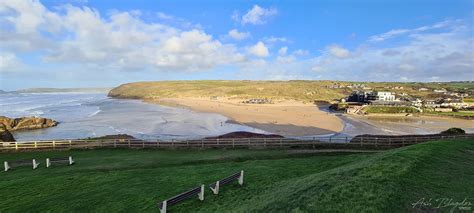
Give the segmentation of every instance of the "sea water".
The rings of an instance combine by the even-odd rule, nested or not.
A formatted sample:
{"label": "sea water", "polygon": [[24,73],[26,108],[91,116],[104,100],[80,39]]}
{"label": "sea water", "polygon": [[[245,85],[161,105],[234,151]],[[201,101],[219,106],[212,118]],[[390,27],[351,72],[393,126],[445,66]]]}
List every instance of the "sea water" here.
{"label": "sea water", "polygon": [[25,116],[34,116],[50,118],[60,122],[56,127],[42,129],[18,131],[12,132],[17,141],[36,140],[71,139],[94,137],[115,134],[128,134],[141,139],[160,139],[199,138],[209,136],[214,136],[236,131],[250,131],[260,133],[266,133],[261,130],[246,126],[227,122],[228,118],[218,114],[194,112],[188,109],[168,107],[145,103],[139,100],[111,99],[104,93],[23,93],[19,94],[0,94],[0,115],[13,118]]}

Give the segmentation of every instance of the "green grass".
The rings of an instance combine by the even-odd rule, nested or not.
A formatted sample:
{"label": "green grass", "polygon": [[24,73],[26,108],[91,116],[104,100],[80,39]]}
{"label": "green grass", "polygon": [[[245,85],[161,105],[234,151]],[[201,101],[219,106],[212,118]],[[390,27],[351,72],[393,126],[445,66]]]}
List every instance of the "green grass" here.
{"label": "green grass", "polygon": [[418,111],[417,109],[413,107],[395,106],[368,106],[363,108],[363,110],[368,113],[417,113]]}
{"label": "green grass", "polygon": [[59,166],[46,169],[42,167],[34,171],[29,168],[22,168],[0,174],[0,212],[28,212],[32,211],[75,212],[91,211],[116,212],[157,211],[156,203],[202,183],[207,184],[241,169],[245,170],[245,183],[242,188],[236,184],[222,187],[219,196],[213,196],[210,190],[206,190],[206,198],[202,203],[197,198],[169,208],[174,212],[187,212],[191,211],[208,212],[315,212],[328,211],[351,212],[399,212],[412,211],[410,204],[422,198],[434,198],[445,197],[461,200],[465,198],[474,198],[474,141],[458,140],[426,143],[378,153],[330,154],[297,154],[282,150],[106,150],[83,150],[0,154],[0,161],[35,157],[42,160],[47,157],[73,155],[78,163],[72,166]]}

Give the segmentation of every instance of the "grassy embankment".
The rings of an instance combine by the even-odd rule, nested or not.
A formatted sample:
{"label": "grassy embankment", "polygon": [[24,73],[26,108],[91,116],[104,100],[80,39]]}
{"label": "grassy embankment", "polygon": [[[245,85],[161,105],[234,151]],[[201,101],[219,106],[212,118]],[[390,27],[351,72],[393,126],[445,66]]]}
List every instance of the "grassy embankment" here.
{"label": "grassy embankment", "polygon": [[[345,86],[353,84],[364,84],[375,90],[386,91],[390,91],[400,93],[407,93],[411,95],[424,97],[433,92],[421,92],[417,90],[422,87],[431,89],[440,88],[445,88],[451,90],[474,90],[474,83],[445,83],[441,84],[435,83],[400,83],[396,82],[384,83],[352,82],[330,81],[209,81],[201,80],[203,81],[175,81],[153,82],[140,82],[124,84],[111,90],[110,96],[120,98],[133,98],[138,99],[161,98],[186,97],[206,97],[214,96],[234,98],[269,98],[278,100],[287,99],[296,100],[305,102],[322,101],[326,101],[330,102],[345,97],[351,93],[353,89],[349,88],[328,88],[332,85],[336,84],[341,86]],[[395,86],[404,86],[403,90],[394,90]]]}
{"label": "grassy embankment", "polygon": [[389,106],[391,107],[385,106],[367,106],[362,110],[365,111],[367,113],[417,113],[418,111],[417,109],[413,107],[397,106]]}
{"label": "grassy embankment", "polygon": [[[46,157],[72,155],[76,158],[77,164],[73,166],[54,166],[48,169],[42,167],[34,171],[29,168],[23,168],[0,174],[0,212],[52,211],[56,212],[69,211],[104,211],[108,212],[123,211],[157,211],[155,203],[202,183],[208,184],[216,180],[241,169],[245,169],[245,183],[243,187],[234,185],[224,186],[218,196],[212,195],[207,189],[205,201],[201,202],[196,198],[170,208],[170,211],[183,212],[187,211],[214,212],[236,211],[277,212],[339,211],[344,212],[396,212],[413,211],[411,204],[423,198],[451,198],[455,201],[461,201],[465,198],[474,198],[474,166],[474,141],[458,140],[425,143],[378,153],[338,154],[291,154],[282,150],[205,150],[199,151],[171,150],[83,150],[0,154],[0,161],[35,157],[42,160]],[[446,207],[441,210],[448,211],[450,207]]]}

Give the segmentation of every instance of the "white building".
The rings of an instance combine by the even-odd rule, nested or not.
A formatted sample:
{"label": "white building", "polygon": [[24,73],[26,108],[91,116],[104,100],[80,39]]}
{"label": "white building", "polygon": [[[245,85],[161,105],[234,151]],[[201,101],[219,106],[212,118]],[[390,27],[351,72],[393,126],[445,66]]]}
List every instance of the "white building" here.
{"label": "white building", "polygon": [[392,92],[376,92],[375,97],[376,95],[376,100],[379,101],[396,101],[395,96]]}

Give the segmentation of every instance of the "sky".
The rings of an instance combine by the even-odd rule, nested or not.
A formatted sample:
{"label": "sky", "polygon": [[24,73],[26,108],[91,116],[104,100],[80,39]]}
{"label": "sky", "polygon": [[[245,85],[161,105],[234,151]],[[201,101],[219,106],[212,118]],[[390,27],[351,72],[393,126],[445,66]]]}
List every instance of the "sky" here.
{"label": "sky", "polygon": [[474,80],[474,0],[389,0],[385,1],[367,0],[271,1],[165,0],[117,0],[113,1],[71,0],[30,1],[26,0],[1,0],[0,5],[0,89],[5,90],[39,87],[113,87],[123,83],[139,81],[216,79],[244,80],[335,80],[358,81],[447,81]]}

